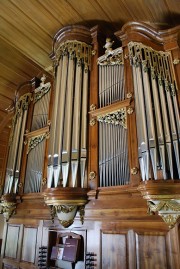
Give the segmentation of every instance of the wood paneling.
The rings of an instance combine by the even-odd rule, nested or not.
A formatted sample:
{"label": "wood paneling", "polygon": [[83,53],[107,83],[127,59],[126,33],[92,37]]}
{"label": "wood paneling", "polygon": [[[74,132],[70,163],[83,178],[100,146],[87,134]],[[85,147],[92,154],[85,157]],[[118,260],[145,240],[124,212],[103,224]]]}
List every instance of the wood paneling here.
{"label": "wood paneling", "polygon": [[137,265],[137,269],[144,269],[165,268],[169,268],[168,265],[167,261],[166,244],[165,235],[156,235],[150,234],[148,235],[144,234],[140,235],[136,234],[136,245]]}
{"label": "wood paneling", "polygon": [[36,248],[37,238],[37,228],[31,228],[25,227],[24,230],[23,239],[22,254],[21,258],[23,262],[24,261],[34,263],[35,261]]}
{"label": "wood paneling", "polygon": [[7,231],[6,243],[5,248],[5,257],[13,258],[16,259],[17,257],[18,246],[19,234],[20,227],[19,226],[15,226],[9,225]]}
{"label": "wood paneling", "polygon": [[121,268],[122,269],[126,269],[127,267],[127,254],[126,249],[127,244],[126,235],[124,234],[111,234],[103,232],[102,235],[102,256],[101,254],[102,260],[102,264],[101,268],[105,269],[114,268],[112,269],[117,269]]}

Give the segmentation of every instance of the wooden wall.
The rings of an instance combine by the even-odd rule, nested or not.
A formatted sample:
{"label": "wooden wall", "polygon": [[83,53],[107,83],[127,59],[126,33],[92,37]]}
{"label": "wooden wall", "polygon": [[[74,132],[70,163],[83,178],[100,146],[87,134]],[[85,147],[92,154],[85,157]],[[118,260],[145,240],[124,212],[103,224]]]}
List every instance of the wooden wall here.
{"label": "wooden wall", "polygon": [[[3,241],[7,243],[3,245],[1,263],[8,266],[0,268],[20,268],[24,269],[29,268],[38,268],[38,257],[39,247],[44,246],[48,246],[49,255],[49,259],[52,246],[56,244],[56,239],[58,232],[68,232],[72,231],[81,235],[84,240],[84,246],[81,250],[83,258],[76,264],[75,269],[83,269],[89,267],[85,267],[85,254],[88,252],[92,253],[94,261],[94,268],[103,269],[117,269],[121,268],[126,269],[180,269],[180,226],[177,224],[171,231],[159,216],[153,216],[147,215],[147,208],[145,202],[135,190],[131,191],[110,188],[111,190],[107,190],[99,191],[99,194],[93,197],[91,190],[89,193],[90,202],[86,205],[85,214],[85,221],[82,226],[78,213],[73,225],[67,229],[63,229],[56,217],[54,223],[52,223],[49,210],[44,204],[42,197],[38,199],[33,199],[32,195],[27,195],[17,207],[17,214],[13,216],[5,226]],[[67,269],[69,265],[65,265]]]}

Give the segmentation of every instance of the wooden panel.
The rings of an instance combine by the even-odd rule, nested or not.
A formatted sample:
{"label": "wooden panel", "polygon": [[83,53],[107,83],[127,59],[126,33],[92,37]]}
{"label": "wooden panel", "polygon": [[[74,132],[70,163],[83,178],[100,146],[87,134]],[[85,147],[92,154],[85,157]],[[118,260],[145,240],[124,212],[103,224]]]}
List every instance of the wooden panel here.
{"label": "wooden panel", "polygon": [[37,238],[37,228],[24,228],[23,244],[22,249],[22,254],[21,258],[23,262],[24,261],[34,263],[35,261],[36,246]]}
{"label": "wooden panel", "polygon": [[5,257],[14,258],[16,259],[17,258],[18,244],[18,240],[20,228],[19,226],[8,225],[6,240],[5,253]]}
{"label": "wooden panel", "polygon": [[167,269],[169,268],[167,264],[166,241],[165,235],[157,235],[151,234],[147,235],[147,234],[140,235],[136,234],[136,243],[137,263],[137,269],[149,269],[160,268]]}
{"label": "wooden panel", "polygon": [[102,235],[102,269],[117,269],[121,268],[122,269],[126,269],[127,267],[127,257],[126,259],[127,253],[126,248],[127,242],[126,235],[124,234],[113,234],[107,233],[107,234],[103,232]]}

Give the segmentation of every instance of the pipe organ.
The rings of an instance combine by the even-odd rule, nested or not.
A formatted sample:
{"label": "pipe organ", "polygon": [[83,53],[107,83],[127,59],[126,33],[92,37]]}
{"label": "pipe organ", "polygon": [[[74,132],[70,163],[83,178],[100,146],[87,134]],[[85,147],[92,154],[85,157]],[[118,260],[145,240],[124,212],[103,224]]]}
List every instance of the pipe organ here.
{"label": "pipe organ", "polygon": [[[29,83],[31,89],[19,97],[16,103],[4,185],[4,192],[1,198],[2,212],[8,220],[16,208],[16,213],[12,218],[14,223],[21,218],[27,226],[28,220],[27,213],[34,219],[30,221],[34,228],[34,220],[43,220],[41,235],[48,253],[47,257],[51,256],[52,243],[58,230],[77,225],[79,230],[85,219],[83,234],[87,235],[87,251],[97,253],[97,265],[109,269],[106,254],[112,254],[113,263],[115,250],[123,248],[121,255],[117,254],[124,262],[124,268],[136,268],[140,260],[146,260],[137,268],[155,268],[155,262],[150,263],[146,258],[149,254],[149,240],[158,235],[162,243],[158,244],[157,264],[162,265],[159,261],[159,251],[164,258],[165,248],[170,255],[175,252],[180,241],[170,244],[171,235],[165,236],[169,227],[177,230],[180,214],[180,142],[179,89],[180,81],[178,75],[180,70],[177,63],[179,52],[178,37],[179,27],[166,31],[158,31],[146,24],[132,22],[123,26],[121,30],[115,33],[114,39],[122,41],[120,47],[112,48],[117,43],[106,37],[99,27],[69,26],[58,31],[53,40],[53,50],[50,56],[53,62],[54,72],[54,81],[53,86],[43,78],[35,84]],[[175,265],[169,257],[166,268],[179,269],[180,261]],[[52,238],[45,239],[49,228]],[[49,218],[56,223],[50,225]],[[109,246],[106,242],[106,238],[110,240]],[[148,213],[156,215],[146,215],[148,205]],[[118,247],[120,237],[122,245]],[[112,239],[117,236],[117,242]],[[159,216],[167,223],[163,223]],[[51,265],[53,261],[46,261]],[[95,237],[97,242],[93,243]]]}

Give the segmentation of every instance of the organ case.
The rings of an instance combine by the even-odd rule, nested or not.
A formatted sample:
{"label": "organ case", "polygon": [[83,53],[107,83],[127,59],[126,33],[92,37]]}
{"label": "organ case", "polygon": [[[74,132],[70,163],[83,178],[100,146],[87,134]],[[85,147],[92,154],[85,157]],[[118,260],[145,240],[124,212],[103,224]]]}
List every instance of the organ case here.
{"label": "organ case", "polygon": [[[111,41],[107,39],[105,55],[101,52],[105,38],[99,28],[95,27],[90,30],[86,27],[76,26],[70,26],[62,29],[54,36],[52,58],[54,63],[55,79],[53,110],[52,114],[49,149],[45,148],[46,156],[44,163],[44,145],[40,142],[48,133],[47,118],[40,118],[41,125],[36,118],[39,108],[34,108],[35,114],[28,120],[27,125],[30,132],[25,134],[26,144],[22,152],[24,161],[28,166],[21,166],[22,183],[19,187],[18,192],[21,196],[23,202],[17,206],[17,213],[11,218],[12,223],[21,222],[31,224],[36,230],[40,219],[44,219],[40,228],[43,243],[48,247],[54,239],[58,229],[63,230],[62,226],[76,228],[76,224],[81,225],[79,220],[83,220],[85,207],[85,219],[84,228],[87,234],[87,252],[95,251],[96,261],[98,268],[108,268],[110,259],[113,268],[118,268],[118,258],[121,253],[121,262],[125,268],[153,268],[157,264],[166,268],[179,268],[180,261],[178,257],[179,245],[179,240],[176,236],[178,230],[179,206],[179,93],[178,67],[174,57],[178,54],[179,48],[177,44],[179,27],[166,31],[158,31],[142,23],[130,23],[123,26],[122,30],[114,34],[122,41],[122,46],[115,49],[111,49]],[[146,203],[142,198],[140,192],[148,203],[150,213],[158,211],[168,225],[167,227],[159,217],[146,214]],[[41,156],[38,163],[33,162],[35,147]],[[50,213],[43,204],[43,199],[50,208],[54,226],[49,221]],[[36,173],[38,169],[32,165],[39,164],[44,167],[44,172]],[[154,252],[153,243],[154,238],[159,243],[157,253]],[[41,108],[50,101],[47,94],[47,99],[42,99]],[[53,237],[46,241],[48,229],[53,229],[48,233]],[[15,196],[10,193],[11,201],[15,204]],[[153,252],[148,261],[149,249]],[[11,256],[7,246],[6,255]],[[1,201],[6,197],[10,194],[4,194]],[[35,259],[28,258],[31,264]],[[57,215],[60,220],[60,225],[55,216]],[[168,226],[172,228],[175,224],[174,228],[169,232]],[[3,262],[8,263],[8,256]],[[26,216],[27,211],[32,219]],[[108,240],[109,248],[105,248]],[[43,86],[46,90],[50,85]],[[29,229],[28,224],[26,228],[28,234]],[[28,109],[32,113],[32,106]],[[74,217],[79,209],[80,213]],[[37,206],[33,201],[38,201]],[[117,250],[119,240],[121,242]],[[36,128],[41,128],[39,132]],[[12,226],[9,231],[13,230]]]}

